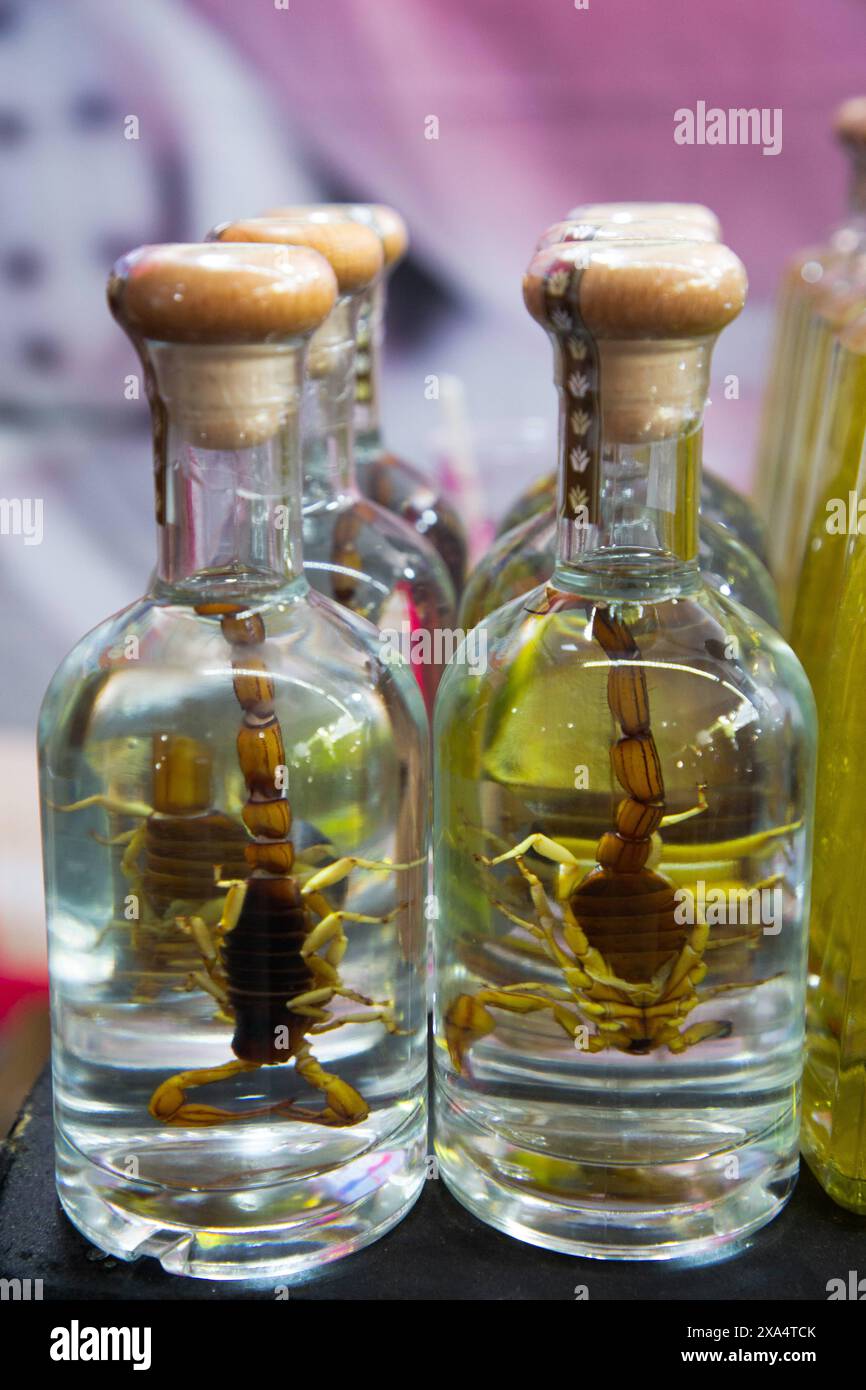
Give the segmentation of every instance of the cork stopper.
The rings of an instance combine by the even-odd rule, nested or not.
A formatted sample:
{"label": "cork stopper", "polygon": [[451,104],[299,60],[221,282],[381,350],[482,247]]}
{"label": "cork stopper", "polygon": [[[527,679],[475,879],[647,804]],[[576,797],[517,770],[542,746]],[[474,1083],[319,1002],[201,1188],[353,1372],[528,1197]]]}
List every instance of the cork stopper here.
{"label": "cork stopper", "polygon": [[315,222],[353,221],[369,228],[380,238],[383,250],[385,271],[389,272],[406,254],[409,242],[408,231],[405,221],[395,209],[383,204],[339,203],[290,205],[270,210],[264,215],[268,217],[289,218],[299,218]]}
{"label": "cork stopper", "polygon": [[639,222],[654,220],[686,222],[710,231],[714,240],[718,240],[721,233],[720,223],[715,213],[705,205],[694,203],[662,202],[612,202],[579,205],[568,212],[567,218],[577,220],[601,220],[619,223]]}
{"label": "cork stopper", "polygon": [[557,325],[550,320],[551,273],[557,265],[563,268],[555,284],[561,284],[561,307],[575,315],[591,336],[615,339],[700,337],[718,333],[744,306],[747,284],[745,269],[737,256],[722,244],[682,242],[658,243],[633,243],[613,244],[578,243],[547,248],[535,256],[524,279],[524,297],[528,310],[541,324],[555,332]]}
{"label": "cork stopper", "polygon": [[833,122],[834,133],[842,144],[854,150],[866,150],[866,95],[846,99],[835,111]]}
{"label": "cork stopper", "polygon": [[698,423],[705,402],[712,340],[742,309],[746,291],[746,271],[734,253],[718,243],[670,242],[562,244],[537,252],[524,279],[524,299],[531,314],[561,345],[558,369],[568,382],[579,381],[587,374],[583,363],[597,357],[603,426],[606,437],[624,442],[649,442],[676,434],[691,422]]}
{"label": "cork stopper", "polygon": [[708,226],[670,219],[618,222],[601,219],[576,219],[570,218],[551,225],[538,241],[537,249],[570,242],[625,242],[656,241],[663,242],[686,241],[707,243],[716,241],[717,237]]}
{"label": "cork stopper", "polygon": [[131,337],[178,343],[222,345],[275,342],[311,332],[324,320],[334,303],[336,292],[335,276],[321,256],[309,252],[293,253],[281,246],[219,247],[209,244],[166,244],[140,247],[116,262],[108,281],[108,303],[115,318]]}
{"label": "cork stopper", "polygon": [[327,261],[311,249],[269,245],[179,244],[141,247],[116,263],[109,280],[108,295],[111,311],[133,341],[170,412],[173,425],[193,447],[234,451],[261,443],[275,435],[296,403],[300,367],[294,345],[325,322],[335,303],[338,283]]}
{"label": "cork stopper", "polygon": [[357,294],[367,289],[381,274],[384,262],[382,243],[373,230],[349,219],[326,221],[298,217],[286,218],[265,217],[241,220],[216,226],[209,234],[209,240],[222,243],[272,243],[284,247],[305,247],[317,252],[327,260],[336,276],[339,295]]}

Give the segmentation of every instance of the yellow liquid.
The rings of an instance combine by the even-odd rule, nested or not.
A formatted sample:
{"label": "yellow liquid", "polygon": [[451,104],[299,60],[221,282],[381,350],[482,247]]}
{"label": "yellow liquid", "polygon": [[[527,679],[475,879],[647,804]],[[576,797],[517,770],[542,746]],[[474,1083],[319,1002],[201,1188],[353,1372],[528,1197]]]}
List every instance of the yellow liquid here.
{"label": "yellow liquid", "polygon": [[810,982],[806,1065],[803,1084],[803,1152],[822,1186],[842,1206],[866,1215],[866,864],[861,761],[866,743],[866,541],[856,536],[849,547],[830,660],[820,731],[822,757],[818,791],[810,949]]}
{"label": "yellow liquid", "polygon": [[837,610],[843,582],[848,535],[835,529],[835,512],[827,506],[837,499],[849,507],[849,494],[855,489],[863,446],[866,423],[866,356],[839,348],[834,390],[828,405],[828,418],[823,447],[819,444],[816,465],[822,476],[830,475],[814,513],[798,589],[791,641],[810,679],[820,715],[822,711],[834,632],[833,618]]}

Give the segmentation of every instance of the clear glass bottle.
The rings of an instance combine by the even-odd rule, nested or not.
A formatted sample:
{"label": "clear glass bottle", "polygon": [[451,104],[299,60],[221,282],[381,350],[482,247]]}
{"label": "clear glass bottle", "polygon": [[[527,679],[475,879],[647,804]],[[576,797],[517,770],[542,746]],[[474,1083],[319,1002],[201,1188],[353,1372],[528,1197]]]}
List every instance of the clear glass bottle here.
{"label": "clear glass bottle", "polygon": [[[719,222],[710,209],[698,204],[654,203],[612,203],[608,204],[590,204],[575,208],[564,221],[552,225],[539,241],[538,249],[561,242],[601,239],[610,240],[654,239],[716,241],[719,236]],[[728,483],[705,469],[701,479],[701,516],[716,527],[722,527],[748,548],[766,565],[767,549],[763,526],[750,502]],[[558,480],[554,471],[531,484],[507,510],[497,528],[496,536],[501,536],[538,514],[555,506]],[[706,543],[715,555],[720,549],[711,536]]]}
{"label": "clear glass bottle", "polygon": [[790,620],[800,565],[816,494],[812,491],[810,471],[811,455],[805,442],[809,433],[809,419],[820,409],[826,357],[821,348],[827,338],[817,313],[822,292],[835,276],[846,276],[852,263],[866,248],[866,98],[855,98],[840,105],[835,117],[835,132],[851,161],[849,201],[845,218],[824,245],[812,246],[798,253],[785,269],[777,300],[776,329],[765,396],[757,454],[755,493],[757,510],[766,523],[770,567],[780,586],[784,622]]}
{"label": "clear glass bottle", "polygon": [[433,486],[430,479],[418,468],[390,451],[384,439],[380,415],[380,380],[388,281],[408,249],[408,232],[403,218],[393,208],[380,204],[341,203],[337,204],[297,205],[276,209],[268,215],[279,216],[301,215],[318,220],[348,218],[371,228],[381,238],[384,256],[384,272],[362,297],[356,331],[355,442],[357,479],[362,492],[379,505],[399,515],[434,546],[447,567],[457,596],[461,593],[465,577],[468,551],[465,529],[453,504]]}
{"label": "clear glass bottle", "polygon": [[[837,595],[829,595],[823,616],[831,638],[823,644],[828,667],[820,706],[821,769],[816,808],[814,874],[811,922],[806,1058],[803,1081],[802,1151],[822,1187],[840,1206],[866,1216],[866,906],[866,851],[864,832],[862,758],[866,730],[866,533],[858,531],[856,515],[845,548],[844,571]],[[855,494],[862,499],[866,490],[866,470],[861,461]]]}
{"label": "clear glass bottle", "polygon": [[538,253],[523,284],[527,305],[554,338],[560,399],[560,515],[558,556],[552,580],[482,622],[487,671],[474,678],[456,661],[443,680],[436,708],[436,1102],[439,1169],[454,1194],[482,1219],[524,1240],[572,1253],[617,1258],[717,1257],[776,1214],[792,1189],[797,1169],[797,1100],[802,1054],[810,836],[815,735],[813,702],[799,662],[774,630],[704,583],[697,564],[701,427],[714,336],[740,310],[745,291],[744,268],[726,247],[677,244],[557,247]]}
{"label": "clear glass bottle", "polygon": [[308,579],[317,589],[365,617],[383,632],[383,652],[408,659],[430,710],[448,651],[441,635],[454,628],[456,601],[449,575],[434,547],[398,516],[361,494],[356,479],[353,423],[357,322],[363,300],[382,270],[383,255],[379,238],[368,228],[349,220],[326,221],[301,218],[258,218],[224,224],[210,234],[222,242],[272,243],[311,246],[327,258],[337,276],[339,294],[333,311],[312,339],[307,356],[304,412],[304,553]]}
{"label": "clear glass bottle", "polygon": [[382,663],[376,634],[366,622],[309,589],[302,562],[299,409],[305,341],[332,308],[337,288],[329,265],[313,251],[267,246],[147,246],[118,262],[109,285],[112,310],[140,350],[153,411],[158,563],[146,595],[85,636],[57,670],[42,704],[39,735],[52,1003],[58,1190],[72,1222],[102,1249],[125,1260],[153,1254],[169,1272],[212,1278],[287,1276],[344,1255],[378,1237],[401,1217],[421,1191],[425,1166],[425,1023],[426,718],[416,684],[406,668]]}
{"label": "clear glass bottle", "polygon": [[813,465],[816,477],[827,479],[815,508],[798,585],[791,640],[810,680],[820,717],[830,674],[835,625],[831,617],[837,612],[842,590],[850,526],[859,524],[856,505],[858,475],[866,434],[866,314],[842,331],[834,347],[820,434],[816,442]]}

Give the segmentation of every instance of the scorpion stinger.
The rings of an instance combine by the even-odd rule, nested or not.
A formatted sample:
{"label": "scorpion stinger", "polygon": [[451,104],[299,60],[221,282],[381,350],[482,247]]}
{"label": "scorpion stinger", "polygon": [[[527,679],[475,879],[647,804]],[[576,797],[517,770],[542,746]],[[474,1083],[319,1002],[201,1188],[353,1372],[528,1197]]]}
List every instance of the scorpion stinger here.
{"label": "scorpion stinger", "polygon": [[[310,1038],[355,1022],[381,1022],[389,1032],[398,1032],[391,1001],[377,1002],[345,986],[338,970],[347,946],[344,923],[384,923],[399,914],[402,904],[385,916],[371,916],[334,908],[321,890],[343,881],[354,868],[391,872],[414,866],[345,856],[321,868],[302,883],[296,875],[291,807],[279,779],[286,760],[281,728],[275,708],[275,687],[264,658],[265,627],[261,616],[236,604],[199,605],[198,614],[220,618],[223,636],[233,651],[234,691],[243,714],[237,742],[239,764],[249,793],[241,815],[249,836],[245,851],[249,875],[229,887],[216,933],[215,951],[205,956],[203,986],[219,1000],[223,1013],[235,1021],[232,1049],[236,1059],[214,1067],[180,1072],[159,1085],[150,1100],[150,1113],[165,1124],[210,1125],[269,1113],[329,1125],[351,1125],[365,1119],[370,1109],[361,1094],[338,1076],[323,1069],[312,1052]],[[288,1101],[240,1111],[186,1102],[186,1090],[289,1061],[307,1084],[324,1095],[325,1107],[315,1111]],[[339,997],[363,1008],[334,1018],[328,1006]]]}
{"label": "scorpion stinger", "polygon": [[[705,789],[699,786],[697,804],[688,811],[667,815],[660,758],[650,724],[649,696],[641,655],[628,626],[611,609],[598,606],[592,610],[592,633],[609,660],[607,702],[621,732],[609,749],[613,774],[627,795],[618,804],[613,830],[605,831],[596,847],[596,866],[582,876],[580,862],[568,847],[539,832],[495,857],[477,856],[488,867],[513,860],[527,884],[534,920],[499,905],[509,919],[528,931],[545,958],[560,968],[563,984],[556,986],[530,981],[459,995],[446,1013],[445,1037],[454,1064],[460,1071],[472,1042],[496,1029],[491,1008],[518,1014],[547,1011],[570,1038],[590,1052],[612,1049],[643,1056],[662,1046],[675,1053],[730,1034],[730,1023],[710,1019],[682,1029],[681,1024],[701,1001],[727,991],[728,987],[697,992],[708,970],[703,956],[709,947],[709,926],[700,920],[690,927],[678,921],[675,883],[648,864],[660,829],[706,811]],[[556,910],[541,881],[524,860],[530,850],[557,866]]]}

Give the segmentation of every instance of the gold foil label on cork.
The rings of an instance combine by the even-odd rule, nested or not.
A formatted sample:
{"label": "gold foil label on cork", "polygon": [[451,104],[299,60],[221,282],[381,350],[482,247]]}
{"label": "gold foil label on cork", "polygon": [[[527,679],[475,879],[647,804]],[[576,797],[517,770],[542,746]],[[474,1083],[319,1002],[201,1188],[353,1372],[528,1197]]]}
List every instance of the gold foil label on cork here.
{"label": "gold foil label on cork", "polygon": [[564,395],[562,437],[564,476],[561,487],[560,516],[583,526],[596,525],[599,519],[601,428],[598,357],[595,342],[582,323],[574,306],[578,303],[579,283],[584,268],[562,258],[551,263],[545,277],[545,297],[548,324],[560,355],[561,388]]}

